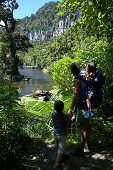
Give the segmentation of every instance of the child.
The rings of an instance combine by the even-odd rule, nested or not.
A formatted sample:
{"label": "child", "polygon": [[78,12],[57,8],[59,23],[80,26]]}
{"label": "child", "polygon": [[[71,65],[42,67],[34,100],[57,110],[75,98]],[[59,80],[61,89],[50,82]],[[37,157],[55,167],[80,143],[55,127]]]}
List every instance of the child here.
{"label": "child", "polygon": [[[95,87],[94,89],[94,85],[95,84],[91,83],[91,79],[96,75],[96,64],[93,62],[89,62],[87,65],[88,78],[87,76],[86,78],[88,86],[88,95],[86,101],[88,109],[88,111],[85,117],[86,118],[91,117],[89,116],[93,116],[93,113],[91,107],[91,100],[94,95]],[[95,80],[96,82],[96,79]]]}
{"label": "child", "polygon": [[63,113],[64,105],[63,101],[59,100],[55,101],[54,105],[54,109],[57,111],[52,113],[52,117],[54,128],[54,134],[55,140],[57,144],[57,155],[55,164],[53,170],[58,170],[60,163],[62,160],[64,153],[66,141],[66,139],[68,124],[70,122],[74,122],[75,118],[75,116],[74,114],[71,118],[68,114],[65,114]]}

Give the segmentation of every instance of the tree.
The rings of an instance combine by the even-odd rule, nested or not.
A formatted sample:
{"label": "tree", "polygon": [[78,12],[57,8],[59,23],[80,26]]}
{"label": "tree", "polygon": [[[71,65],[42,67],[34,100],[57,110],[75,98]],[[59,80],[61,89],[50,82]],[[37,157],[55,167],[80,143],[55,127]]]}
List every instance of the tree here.
{"label": "tree", "polygon": [[64,0],[60,1],[62,2],[60,6],[61,11],[64,13],[70,12],[71,14],[71,18],[78,19],[76,26],[81,25],[86,31],[89,36],[89,34],[93,35],[97,35],[97,39],[102,36],[106,36],[109,42],[112,42],[113,36],[113,26],[112,28],[113,22],[113,1],[109,0],[87,0],[89,1],[83,0]]}
{"label": "tree", "polygon": [[6,0],[0,4],[0,20],[4,23],[0,26],[2,27],[1,32],[1,41],[3,42],[2,47],[2,57],[1,57],[6,66],[5,69],[10,76],[11,74],[11,81],[15,75],[19,75],[18,67],[21,63],[17,54],[17,50],[23,50],[27,51],[28,47],[31,47],[29,40],[25,35],[21,35],[20,33],[16,31],[16,27],[17,21],[13,16],[13,11],[18,8],[18,3],[17,5],[16,0]]}

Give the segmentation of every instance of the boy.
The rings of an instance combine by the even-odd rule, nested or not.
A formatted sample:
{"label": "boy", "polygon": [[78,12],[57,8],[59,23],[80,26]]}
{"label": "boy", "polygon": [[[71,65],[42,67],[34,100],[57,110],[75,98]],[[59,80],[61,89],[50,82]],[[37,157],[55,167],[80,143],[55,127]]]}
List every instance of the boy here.
{"label": "boy", "polygon": [[59,100],[55,101],[54,105],[54,109],[57,111],[52,113],[52,117],[54,128],[54,134],[55,140],[57,144],[57,155],[55,164],[53,170],[58,170],[60,163],[62,160],[64,153],[66,143],[66,139],[67,133],[68,124],[74,122],[75,118],[75,115],[70,116],[67,114],[65,114],[63,113],[64,105],[63,101]]}

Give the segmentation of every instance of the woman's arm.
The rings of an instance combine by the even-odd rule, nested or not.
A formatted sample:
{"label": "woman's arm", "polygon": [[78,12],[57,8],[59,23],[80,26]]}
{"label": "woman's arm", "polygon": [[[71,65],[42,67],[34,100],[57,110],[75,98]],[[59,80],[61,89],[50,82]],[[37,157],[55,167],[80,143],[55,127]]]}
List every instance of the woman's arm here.
{"label": "woman's arm", "polygon": [[[70,109],[71,112],[77,105],[77,101],[79,96],[79,93],[81,85],[81,80],[79,79],[75,79],[74,86],[75,86],[74,91],[74,95]],[[69,112],[68,111],[68,113],[69,113]]]}
{"label": "woman's arm", "polygon": [[73,114],[69,122],[72,123],[74,122],[76,117],[75,114]]}

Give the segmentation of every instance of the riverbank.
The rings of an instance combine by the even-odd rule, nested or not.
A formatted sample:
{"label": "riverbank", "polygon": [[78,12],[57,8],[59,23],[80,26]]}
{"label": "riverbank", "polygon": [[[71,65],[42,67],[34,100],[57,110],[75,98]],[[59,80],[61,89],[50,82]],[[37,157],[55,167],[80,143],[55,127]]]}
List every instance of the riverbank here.
{"label": "riverbank", "polygon": [[41,70],[42,69],[31,68],[31,66],[28,66],[26,67],[21,68],[23,69],[19,68],[19,70],[20,74],[24,76],[24,79],[21,81],[16,82],[15,87],[20,88],[22,90],[21,95],[24,96],[30,94],[35,91],[38,90],[48,91],[52,90],[53,86],[54,86],[54,82],[51,74],[49,73],[48,73],[47,69]]}
{"label": "riverbank", "polygon": [[25,68],[37,69],[41,70],[46,73],[50,73],[51,74],[47,68],[42,68],[44,69],[38,68],[36,67],[38,66],[22,66]]}

